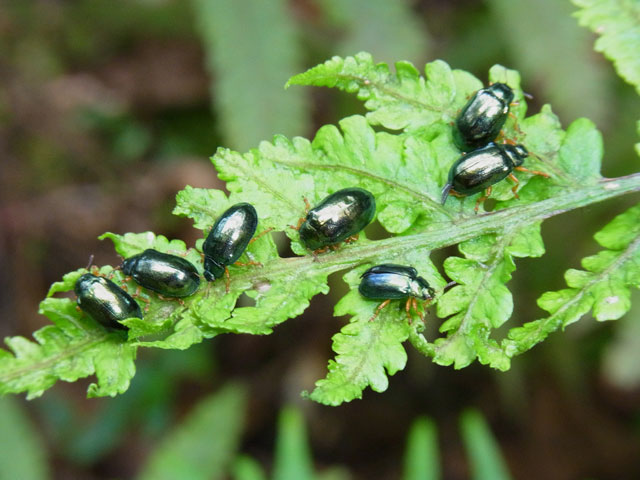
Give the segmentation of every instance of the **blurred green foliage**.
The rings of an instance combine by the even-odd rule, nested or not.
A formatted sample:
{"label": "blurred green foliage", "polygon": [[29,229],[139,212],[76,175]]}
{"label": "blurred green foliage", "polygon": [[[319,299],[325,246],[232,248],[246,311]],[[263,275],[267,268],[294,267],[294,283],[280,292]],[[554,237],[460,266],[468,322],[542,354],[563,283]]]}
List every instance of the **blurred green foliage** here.
{"label": "blurred green foliage", "polygon": [[435,423],[431,420],[425,417],[420,417],[415,419],[409,431],[407,441],[404,460],[404,480],[422,480],[427,479],[436,480],[441,478],[441,467],[438,459],[439,455],[438,447],[437,430]]}
{"label": "blurred green foliage", "polygon": [[0,398],[0,451],[0,480],[41,480],[49,478],[47,460],[45,453],[44,443],[19,401],[12,397]]}
{"label": "blurred green foliage", "polygon": [[471,475],[469,476],[474,480],[509,480],[511,477],[500,452],[500,448],[492,434],[486,421],[480,412],[473,410],[468,410],[463,412],[460,418],[460,426],[463,440],[465,444],[467,455],[469,459]]}

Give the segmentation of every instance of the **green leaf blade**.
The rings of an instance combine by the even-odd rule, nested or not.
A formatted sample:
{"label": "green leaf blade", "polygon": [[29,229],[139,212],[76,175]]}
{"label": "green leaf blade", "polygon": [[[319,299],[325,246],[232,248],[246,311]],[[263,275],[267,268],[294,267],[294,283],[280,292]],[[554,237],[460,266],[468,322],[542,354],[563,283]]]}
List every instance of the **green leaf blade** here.
{"label": "green leaf blade", "polygon": [[38,397],[58,380],[72,382],[96,373],[98,382],[96,386],[89,386],[89,394],[93,396],[113,396],[126,390],[135,371],[132,361],[135,354],[131,347],[125,345],[121,334],[108,332],[103,328],[78,312],[73,302],[68,299],[48,298],[42,302],[40,311],[53,321],[54,325],[46,326],[34,333],[35,343],[19,336],[4,339],[14,355],[4,355],[0,357],[0,393],[17,393],[25,391],[29,399]]}
{"label": "green leaf blade", "polygon": [[0,399],[0,423],[2,427],[0,431],[0,443],[2,447],[0,451],[0,479],[15,479],[46,480],[50,477],[46,460],[46,449],[43,440],[23,409],[17,400],[7,397]]}
{"label": "green leaf blade", "polygon": [[238,386],[229,386],[203,400],[188,414],[187,418],[165,437],[152,454],[139,476],[139,480],[157,480],[183,478],[192,480],[222,478],[232,460],[238,446],[243,426],[246,406],[246,391]]}
{"label": "green leaf blade", "polygon": [[403,480],[422,480],[426,479],[437,480],[441,477],[441,470],[439,460],[439,451],[436,425],[433,421],[425,417],[418,417],[411,426],[407,440],[407,445],[405,450],[404,469]]}
{"label": "green leaf blade", "polygon": [[616,320],[626,313],[630,307],[631,287],[640,288],[640,204],[617,216],[594,236],[603,247],[610,248],[582,260],[582,265],[586,270],[569,269],[565,275],[569,288],[558,291],[544,293],[538,300],[539,306],[550,313],[549,317],[536,320],[510,330],[507,338],[502,344],[510,356],[524,352],[543,340],[551,333],[575,322],[591,310],[598,321]]}
{"label": "green leaf blade", "polygon": [[311,480],[315,478],[312,459],[303,416],[301,412],[293,407],[289,406],[281,410],[278,420],[278,430],[275,449],[273,472],[272,476],[273,480]]}
{"label": "green leaf blade", "polygon": [[[360,267],[345,274],[344,279],[352,289],[336,304],[335,315],[352,315],[350,322],[341,329],[333,338],[332,348],[336,355],[335,360],[329,360],[327,378],[318,381],[315,388],[309,396],[312,400],[329,405],[336,405],[362,397],[363,390],[368,387],[377,392],[386,391],[389,383],[388,377],[405,368],[407,355],[402,344],[408,339],[415,327],[409,324],[405,310],[405,302],[401,300],[393,301],[381,310],[375,319],[371,320],[381,302],[362,297],[358,290],[361,275],[366,268]],[[415,267],[433,288],[442,288],[445,282],[429,259],[429,251],[415,250],[394,258],[394,262]]]}
{"label": "green leaf blade", "polygon": [[384,0],[356,0],[349,2],[343,2],[339,0],[320,0],[320,4],[325,14],[334,25],[341,30],[340,40],[333,50],[339,55],[347,54],[364,50],[373,53],[376,58],[380,58],[385,61],[391,61],[397,58],[402,58],[413,61],[422,61],[426,58],[429,45],[429,39],[426,31],[426,27],[413,12],[411,7],[406,0],[391,2]]}
{"label": "green leaf blade", "polygon": [[587,27],[600,36],[595,44],[595,49],[603,53],[609,59],[613,61],[614,65],[620,76],[635,87],[640,94],[640,58],[637,53],[640,49],[640,5],[634,0],[572,0],[574,4],[581,8],[575,14],[580,24]]}
{"label": "green leaf blade", "polygon": [[475,480],[509,480],[511,477],[496,440],[483,416],[477,410],[467,410],[460,416],[460,428],[468,458],[470,463],[471,477]]}
{"label": "green leaf blade", "polygon": [[212,78],[211,97],[219,116],[227,143],[243,151],[265,138],[269,138],[276,133],[291,135],[305,133],[310,117],[305,113],[306,105],[302,92],[285,93],[282,87],[288,78],[301,68],[299,44],[296,40],[297,32],[284,0],[274,0],[266,2],[258,0],[191,0],[206,56],[206,64]]}
{"label": "green leaf blade", "polygon": [[290,79],[287,85],[308,85],[333,87],[350,92],[357,92],[358,98],[365,101],[365,106],[370,112],[366,119],[373,125],[381,125],[388,129],[412,131],[429,126],[436,122],[448,123],[455,118],[457,110],[463,106],[467,96],[482,87],[481,82],[467,73],[459,73],[451,69],[445,62],[438,60],[427,64],[425,68],[426,79],[420,76],[418,70],[406,62],[397,64],[397,74],[392,74],[387,64],[375,64],[370,54],[362,52],[352,57],[334,57],[330,60]]}

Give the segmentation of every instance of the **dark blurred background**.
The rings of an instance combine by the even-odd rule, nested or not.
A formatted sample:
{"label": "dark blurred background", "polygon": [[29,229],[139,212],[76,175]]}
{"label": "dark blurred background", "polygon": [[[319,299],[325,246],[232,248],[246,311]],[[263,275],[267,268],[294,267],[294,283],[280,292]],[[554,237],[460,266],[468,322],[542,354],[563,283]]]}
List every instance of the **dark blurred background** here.
{"label": "dark blurred background", "polygon": [[[533,2],[452,0],[191,0],[3,0],[0,7],[0,336],[28,335],[48,322],[36,310],[49,285],[67,272],[86,265],[91,254],[96,264],[119,263],[111,244],[95,239],[102,232],[152,231],[193,244],[201,234],[186,220],[171,215],[175,194],[185,186],[224,188],[208,159],[220,145],[243,151],[276,134],[312,136],[319,126],[365,110],[353,96],[326,89],[282,88],[291,76],[333,56],[368,51],[379,61],[411,60],[419,67],[438,57],[487,81],[487,69],[496,62],[521,71],[524,90],[533,95],[530,114],[549,102],[565,126],[578,117],[590,117],[603,132],[605,144],[604,176],[619,176],[640,170],[633,148],[640,102],[632,87],[620,81],[609,62],[592,50],[595,37],[577,25],[570,2],[551,0]],[[514,361],[512,371],[499,374],[477,364],[460,371],[436,366],[410,351],[408,368],[392,377],[386,394],[365,393],[364,399],[336,409],[301,400],[299,393],[324,376],[332,337],[345,322],[332,316],[335,296],[316,298],[303,317],[288,321],[269,337],[221,336],[183,352],[140,350],[137,373],[129,392],[115,399],[86,400],[87,380],[58,384],[37,400],[19,403],[39,436],[51,478],[78,479],[132,478],[161,440],[202,399],[231,381],[244,383],[248,400],[240,449],[271,468],[277,414],[285,403],[299,406],[307,420],[311,451],[318,469],[339,463],[355,478],[400,478],[407,429],[418,415],[428,415],[438,427],[443,478],[468,479],[469,469],[458,429],[458,416],[467,407],[479,408],[492,428],[514,479],[640,478],[640,299],[636,291],[632,310],[622,320],[602,325],[588,317]],[[564,287],[563,272],[599,249],[591,235],[638,198],[630,197],[570,213],[545,222],[543,232],[548,253],[542,258],[520,260],[510,287],[517,301],[509,327],[543,316],[534,301],[542,292]],[[457,250],[435,253],[436,262]]]}

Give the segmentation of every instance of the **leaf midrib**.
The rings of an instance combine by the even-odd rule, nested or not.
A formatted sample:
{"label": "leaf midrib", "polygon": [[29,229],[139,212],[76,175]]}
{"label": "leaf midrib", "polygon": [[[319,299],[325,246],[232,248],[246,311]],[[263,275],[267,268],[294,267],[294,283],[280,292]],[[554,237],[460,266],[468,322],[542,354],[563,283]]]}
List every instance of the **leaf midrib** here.
{"label": "leaf midrib", "polygon": [[[310,277],[316,275],[326,275],[367,263],[385,261],[405,251],[417,249],[431,250],[453,245],[478,236],[502,231],[504,225],[521,228],[552,216],[584,206],[635,191],[640,191],[640,173],[611,179],[603,179],[593,185],[581,188],[569,189],[564,193],[543,201],[525,205],[517,205],[500,210],[448,222],[433,223],[424,232],[403,236],[396,236],[382,240],[357,242],[349,245],[344,245],[337,251],[319,255],[287,258],[276,257],[262,267],[252,267],[232,274],[230,284],[231,292],[250,290],[258,283],[262,284],[293,277]],[[225,282],[208,282],[201,294],[216,298],[225,295]],[[187,305],[192,302],[185,300]]]}
{"label": "leaf midrib", "polygon": [[[55,355],[48,357],[44,360],[34,363],[29,363],[28,366],[11,370],[5,370],[0,378],[0,383],[8,383],[25,374],[47,369],[56,364],[63,359],[74,356],[83,351],[89,348],[103,343],[108,339],[108,335],[105,334],[97,338],[90,337],[80,342],[75,343],[73,347],[67,348]],[[10,361],[18,361],[22,360],[14,356],[8,357]],[[40,350],[44,347],[40,344],[36,344]],[[7,374],[4,372],[10,372]]]}

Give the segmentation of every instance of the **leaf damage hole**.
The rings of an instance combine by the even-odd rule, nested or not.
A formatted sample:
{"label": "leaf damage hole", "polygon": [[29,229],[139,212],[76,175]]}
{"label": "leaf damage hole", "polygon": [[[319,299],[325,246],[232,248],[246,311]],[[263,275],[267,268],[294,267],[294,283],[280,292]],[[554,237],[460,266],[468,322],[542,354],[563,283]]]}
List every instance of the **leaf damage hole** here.
{"label": "leaf damage hole", "polygon": [[[254,298],[252,298],[245,293],[242,293],[238,299],[236,303],[236,308],[239,307],[254,307],[256,306],[256,302]],[[269,287],[270,289],[270,284]]]}

